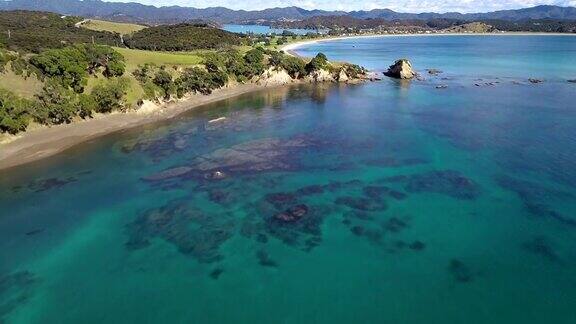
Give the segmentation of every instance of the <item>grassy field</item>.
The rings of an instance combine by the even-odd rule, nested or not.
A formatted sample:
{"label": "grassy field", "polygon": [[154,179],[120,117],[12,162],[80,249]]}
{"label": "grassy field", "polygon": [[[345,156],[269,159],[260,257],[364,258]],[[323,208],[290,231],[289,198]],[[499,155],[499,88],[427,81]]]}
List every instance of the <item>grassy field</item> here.
{"label": "grassy field", "polygon": [[138,50],[123,48],[113,48],[125,57],[128,71],[133,71],[138,65],[146,63],[152,63],[158,65],[192,65],[199,64],[203,61],[201,54],[203,52],[193,52],[189,53],[181,52],[176,53],[160,52],[147,51],[143,50]]}
{"label": "grassy field", "polygon": [[32,98],[42,90],[43,83],[33,76],[26,79],[24,77],[17,75],[13,72],[8,63],[5,68],[5,72],[0,74],[0,88],[12,91],[13,93],[22,97],[28,98]]}
{"label": "grassy field", "polygon": [[132,33],[143,29],[148,27],[144,26],[135,24],[112,22],[108,21],[96,20],[91,19],[82,25],[82,27],[93,30],[100,31],[106,31],[119,33],[124,35]]}
{"label": "grassy field", "polygon": [[[172,53],[168,52],[159,52],[121,48],[113,48],[125,57],[126,61],[126,72],[125,76],[130,80],[130,85],[127,93],[126,100],[130,105],[135,105],[137,101],[143,97],[144,92],[140,84],[131,73],[139,66],[146,63],[152,63],[159,66],[164,65],[170,68],[173,66],[190,66],[200,64],[203,62],[202,54],[207,51],[183,52],[176,52]],[[102,78],[94,80],[89,80],[89,87],[102,81]]]}

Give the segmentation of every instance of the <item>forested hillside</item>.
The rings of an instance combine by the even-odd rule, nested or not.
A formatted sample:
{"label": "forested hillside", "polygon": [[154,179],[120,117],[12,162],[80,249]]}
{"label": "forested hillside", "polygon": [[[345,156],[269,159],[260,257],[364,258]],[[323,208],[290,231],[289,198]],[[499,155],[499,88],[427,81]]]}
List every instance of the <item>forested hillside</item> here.
{"label": "forested hillside", "polygon": [[18,11],[0,11],[0,45],[11,50],[26,52],[38,52],[48,48],[57,48],[76,43],[91,43],[115,46],[121,45],[121,41],[119,35],[113,33],[101,31],[97,31],[76,27],[76,24],[84,19],[79,17],[63,16],[57,14],[42,12]]}
{"label": "forested hillside", "polygon": [[215,49],[228,46],[239,45],[242,43],[242,38],[237,34],[232,33],[203,25],[185,24],[178,24],[176,25],[166,25],[147,28],[136,32],[130,37],[126,39],[126,45],[131,48],[150,50],[177,51],[187,51],[201,49]]}

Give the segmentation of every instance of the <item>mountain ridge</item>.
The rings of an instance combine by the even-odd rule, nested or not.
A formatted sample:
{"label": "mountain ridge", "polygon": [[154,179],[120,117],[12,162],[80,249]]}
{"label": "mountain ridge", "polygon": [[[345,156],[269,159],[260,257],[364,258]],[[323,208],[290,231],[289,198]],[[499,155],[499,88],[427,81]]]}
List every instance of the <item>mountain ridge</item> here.
{"label": "mountain ridge", "polygon": [[403,13],[384,8],[367,11],[343,11],[309,10],[294,6],[282,8],[278,7],[252,11],[248,10],[234,10],[223,7],[198,8],[177,6],[170,6],[158,7],[132,2],[106,2],[99,0],[0,0],[0,10],[23,10],[46,11],[69,15],[153,24],[158,23],[171,23],[202,19],[223,23],[238,23],[256,21],[301,20],[317,16],[349,16],[362,19],[374,19],[378,18],[387,20],[422,19],[435,19],[439,18],[469,20],[482,19],[496,19],[513,21],[527,19],[549,19],[576,20],[576,8],[547,5],[541,5],[528,8],[496,11],[481,13],[460,13],[456,12],[438,13],[433,12],[415,13]]}

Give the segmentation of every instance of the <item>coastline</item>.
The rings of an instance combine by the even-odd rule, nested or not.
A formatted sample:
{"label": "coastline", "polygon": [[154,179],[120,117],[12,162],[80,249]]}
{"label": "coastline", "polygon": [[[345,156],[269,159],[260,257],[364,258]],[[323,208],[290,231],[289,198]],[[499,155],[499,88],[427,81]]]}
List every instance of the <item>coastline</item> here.
{"label": "coastline", "polygon": [[282,46],[278,49],[292,56],[301,57],[295,50],[303,46],[325,42],[329,42],[343,40],[367,38],[377,38],[400,37],[430,37],[453,36],[532,36],[558,36],[575,37],[576,33],[541,33],[519,32],[504,32],[500,33],[442,33],[420,34],[370,34],[362,35],[340,36],[321,38],[294,42]]}
{"label": "coastline", "polygon": [[[158,121],[170,119],[195,108],[208,104],[232,98],[245,94],[278,87],[291,86],[287,84],[268,84],[251,83],[247,84],[236,84],[215,90],[211,95],[191,95],[177,101],[158,104],[148,102],[137,110],[121,113],[114,113],[98,116],[92,119],[76,121],[72,123],[48,127],[42,126],[5,139],[0,138],[0,171],[42,159],[62,152],[78,144],[105,135]],[[546,33],[479,33],[475,34],[463,33],[448,33],[446,34],[384,34],[331,37],[296,42],[284,45],[278,48],[291,55],[301,56],[294,51],[300,47],[317,43],[359,38],[455,36],[576,36],[576,34]]]}
{"label": "coastline", "polygon": [[150,104],[138,110],[121,113],[113,113],[99,116],[91,119],[78,121],[69,124],[65,124],[48,127],[42,126],[13,137],[4,143],[0,143],[0,170],[6,169],[38,160],[63,152],[67,149],[86,141],[105,135],[154,122],[173,118],[183,113],[204,105],[236,97],[245,94],[287,85],[269,85],[254,83],[238,84],[215,90],[211,95],[192,95],[179,101],[160,104]]}

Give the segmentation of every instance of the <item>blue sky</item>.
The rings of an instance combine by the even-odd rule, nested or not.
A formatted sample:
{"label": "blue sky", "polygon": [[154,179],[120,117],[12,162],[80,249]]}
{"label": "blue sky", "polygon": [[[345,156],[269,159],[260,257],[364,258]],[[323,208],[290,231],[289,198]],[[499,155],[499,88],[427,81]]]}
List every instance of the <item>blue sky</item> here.
{"label": "blue sky", "polygon": [[208,0],[110,0],[108,1],[137,2],[158,6],[167,5],[177,5],[203,8],[208,7],[221,6],[236,9],[245,9],[252,10],[276,7],[297,6],[308,9],[347,10],[368,10],[376,8],[389,8],[397,11],[408,12],[423,12],[427,11],[444,12],[450,11],[469,12],[482,12],[506,9],[513,9],[533,6],[541,4],[549,4],[565,6],[576,6],[576,0]]}

